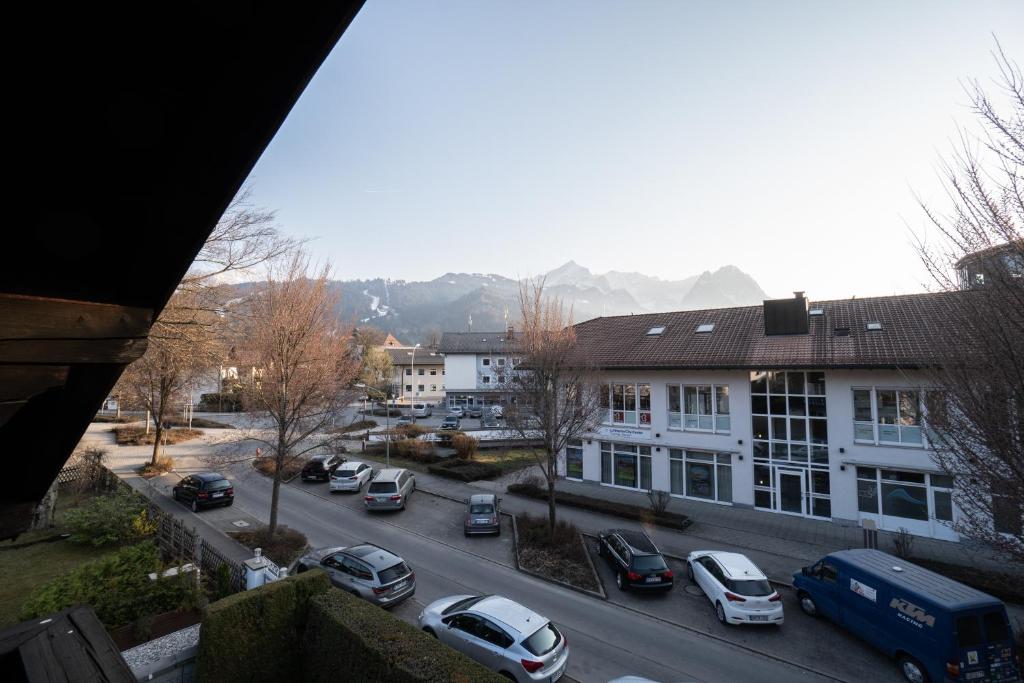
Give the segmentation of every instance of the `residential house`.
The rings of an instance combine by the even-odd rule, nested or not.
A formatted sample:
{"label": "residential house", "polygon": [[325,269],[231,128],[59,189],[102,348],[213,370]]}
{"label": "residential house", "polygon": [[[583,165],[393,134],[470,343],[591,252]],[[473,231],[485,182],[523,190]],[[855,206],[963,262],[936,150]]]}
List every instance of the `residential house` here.
{"label": "residential house", "polygon": [[443,357],[435,351],[420,347],[384,346],[385,351],[390,355],[393,368],[392,383],[395,389],[395,398],[401,402],[410,403],[414,400],[422,400],[433,403],[443,400],[445,393],[445,362]]}
{"label": "residential house", "polygon": [[504,331],[492,332],[443,333],[437,351],[443,356],[446,379],[446,400],[448,407],[468,407],[509,404],[510,397],[505,387],[509,373],[520,361],[514,331],[511,327]]}

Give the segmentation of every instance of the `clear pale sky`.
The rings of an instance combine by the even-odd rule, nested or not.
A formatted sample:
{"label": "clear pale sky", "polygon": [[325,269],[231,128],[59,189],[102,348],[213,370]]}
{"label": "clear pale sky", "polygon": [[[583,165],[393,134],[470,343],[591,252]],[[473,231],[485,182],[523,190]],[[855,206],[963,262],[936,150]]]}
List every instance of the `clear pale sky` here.
{"label": "clear pale sky", "polygon": [[935,167],[957,133],[956,122],[970,122],[962,81],[975,77],[987,82],[996,75],[993,32],[1011,57],[1024,62],[1024,4],[1021,0],[921,1],[578,1],[540,2],[369,0],[311,83],[250,176],[254,202],[277,210],[280,224],[290,234],[313,238],[313,254],[332,261],[336,278],[432,279],[448,271],[534,275],[572,259],[596,272],[627,270],[676,279],[731,263],[751,274],[771,296],[786,296],[797,288],[818,299],[921,291],[925,279],[909,233],[924,226],[913,193],[942,202]]}

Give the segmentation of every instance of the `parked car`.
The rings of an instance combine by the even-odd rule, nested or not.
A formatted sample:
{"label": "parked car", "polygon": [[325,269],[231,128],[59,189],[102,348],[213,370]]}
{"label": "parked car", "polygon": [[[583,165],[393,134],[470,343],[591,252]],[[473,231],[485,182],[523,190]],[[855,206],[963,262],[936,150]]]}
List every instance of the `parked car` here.
{"label": "parked car", "polygon": [[458,416],[452,415],[448,415],[443,420],[438,430],[459,430],[461,427],[461,420]]}
{"label": "parked car", "polygon": [[336,469],[331,475],[329,489],[332,493],[338,491],[360,491],[364,485],[373,477],[373,469],[367,463],[356,461],[349,461]]}
{"label": "parked car", "polygon": [[474,534],[501,534],[499,499],[495,494],[474,494],[468,499],[466,512],[464,518],[464,535],[468,536]]}
{"label": "parked car", "polygon": [[329,480],[331,474],[338,466],[344,462],[344,458],[334,454],[327,455],[317,455],[310,458],[304,466],[301,472],[301,478],[303,481],[312,480],[325,481]]}
{"label": "parked car", "polygon": [[414,423],[415,421],[413,417],[408,415],[403,415],[398,418],[396,422],[396,426],[410,425]]}
{"label": "parked car", "polygon": [[484,410],[482,406],[472,406],[465,411],[468,416],[472,418],[479,418],[483,416]]}
{"label": "parked car", "polygon": [[624,591],[633,588],[669,591],[674,586],[674,576],[663,556],[653,542],[644,532],[624,529],[608,529],[598,533],[598,547],[599,555],[605,558],[615,575],[617,588]]}
{"label": "parked car", "polygon": [[218,473],[212,472],[207,472],[188,476],[181,480],[172,490],[172,498],[176,501],[182,502],[189,505],[192,511],[196,512],[202,508],[218,505],[229,506],[233,505],[233,487],[230,481]]}
{"label": "parked car", "polygon": [[499,423],[497,418],[493,414],[485,413],[481,419],[481,427],[488,429],[494,429],[499,427]]}
{"label": "parked car", "polygon": [[493,416],[499,419],[504,418],[504,411],[502,405],[494,405],[490,407],[490,411]]}
{"label": "parked car", "polygon": [[948,680],[983,681],[1020,681],[1020,672],[1017,662],[1013,635],[1004,604],[994,597],[931,571],[877,550],[855,549],[835,552],[794,575],[793,583],[803,611],[812,616],[823,616],[845,628],[895,659],[904,678],[913,683],[939,682]]}
{"label": "parked car", "polygon": [[380,470],[369,484],[364,500],[364,504],[367,510],[405,509],[409,497],[415,489],[415,477],[408,469],[393,468]]}
{"label": "parked car", "polygon": [[687,571],[689,578],[701,588],[714,607],[719,621],[725,624],[768,624],[781,625],[784,621],[782,598],[772,587],[763,572],[744,555],[730,552],[710,551],[694,551],[689,554],[687,560]]}
{"label": "parked car", "polygon": [[411,413],[413,417],[428,417],[432,416],[432,407],[427,403],[412,403]]}
{"label": "parked car", "polygon": [[315,568],[321,568],[327,573],[333,585],[382,607],[390,607],[414,595],[416,586],[415,575],[401,557],[374,544],[364,543],[350,547],[336,547],[314,550],[293,563],[292,572],[299,573]]}
{"label": "parked car", "polygon": [[465,416],[465,411],[462,407],[458,406],[453,407],[449,408],[448,417],[454,416],[455,417],[461,418]]}
{"label": "parked car", "polygon": [[551,621],[522,605],[501,596],[482,596],[459,595],[438,599],[423,609],[417,620],[421,629],[486,667],[520,683],[557,681],[565,671],[569,653],[567,640]]}

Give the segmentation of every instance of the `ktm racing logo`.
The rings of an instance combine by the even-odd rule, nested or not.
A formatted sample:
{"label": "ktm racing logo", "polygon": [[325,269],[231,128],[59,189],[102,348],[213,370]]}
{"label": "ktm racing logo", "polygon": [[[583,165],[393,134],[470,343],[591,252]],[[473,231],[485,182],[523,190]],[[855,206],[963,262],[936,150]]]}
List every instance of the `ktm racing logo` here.
{"label": "ktm racing logo", "polygon": [[890,603],[890,607],[895,608],[898,612],[900,617],[920,628],[924,624],[934,628],[935,620],[935,616],[927,614],[925,610],[903,599],[897,598],[893,598]]}

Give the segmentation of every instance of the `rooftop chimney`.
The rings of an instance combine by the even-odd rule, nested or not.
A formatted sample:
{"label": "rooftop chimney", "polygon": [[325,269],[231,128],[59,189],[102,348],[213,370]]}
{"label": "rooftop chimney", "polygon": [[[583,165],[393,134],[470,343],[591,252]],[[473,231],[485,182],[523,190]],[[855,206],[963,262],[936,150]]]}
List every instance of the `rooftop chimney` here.
{"label": "rooftop chimney", "polygon": [[782,335],[805,334],[809,332],[808,302],[804,291],[795,291],[792,299],[764,300],[763,305],[763,311],[765,331],[765,335]]}

